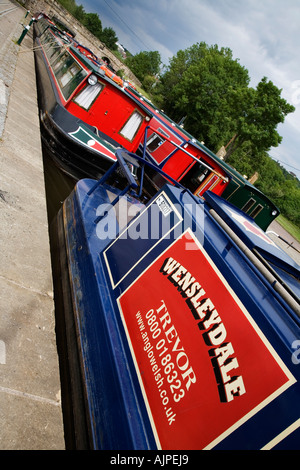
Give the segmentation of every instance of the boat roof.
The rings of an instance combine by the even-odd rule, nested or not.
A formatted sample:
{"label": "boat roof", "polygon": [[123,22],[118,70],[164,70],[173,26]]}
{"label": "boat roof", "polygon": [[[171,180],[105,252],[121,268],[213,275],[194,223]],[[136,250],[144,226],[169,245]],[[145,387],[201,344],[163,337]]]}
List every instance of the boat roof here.
{"label": "boat roof", "polygon": [[66,31],[71,34],[73,38],[76,36],[76,32],[73,30],[64,22],[59,18],[53,15],[52,20],[59,29],[63,28]]}
{"label": "boat roof", "polygon": [[108,76],[106,75],[102,68],[94,63],[90,60],[74,46],[70,45],[69,47],[73,54],[75,54],[92,72],[99,76],[104,80],[134,101],[149,117],[152,117],[154,113],[146,106],[139,100],[131,95],[127,90],[119,85],[113,80]]}
{"label": "boat roof", "polygon": [[202,143],[187,131],[179,124],[175,122],[161,110],[155,106],[152,102],[135,90],[131,90],[139,99],[147,104],[153,111],[156,116],[161,116],[161,118],[167,121],[174,128],[176,128],[177,132],[187,139],[189,143],[199,149],[206,154],[212,158],[226,173],[230,177],[234,176],[235,180],[237,180],[240,185],[246,186],[258,194],[260,194],[261,198],[267,199],[276,208],[275,204],[270,201],[269,198],[256,187],[240,174],[240,173],[209,149]]}
{"label": "boat roof", "polygon": [[271,263],[272,267],[282,274],[282,270],[290,276],[294,277],[296,282],[291,281],[293,285],[293,290],[297,289],[297,295],[300,295],[300,266],[284,251],[277,245],[273,241],[254,221],[252,218],[227,201],[208,190],[205,194],[205,200],[217,213],[234,232],[246,245],[250,250],[258,252],[267,262]]}

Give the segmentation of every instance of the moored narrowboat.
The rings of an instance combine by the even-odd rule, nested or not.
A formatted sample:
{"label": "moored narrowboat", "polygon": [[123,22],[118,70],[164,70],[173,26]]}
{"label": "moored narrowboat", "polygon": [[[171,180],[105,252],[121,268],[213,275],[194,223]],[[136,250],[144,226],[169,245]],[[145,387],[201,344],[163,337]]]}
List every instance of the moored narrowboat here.
{"label": "moored narrowboat", "polygon": [[[99,181],[88,179],[79,181],[71,195],[66,199],[52,228],[55,303],[62,375],[62,395],[67,448],[86,449],[156,449],[175,450],[202,449],[299,449],[300,435],[300,375],[299,362],[300,308],[299,303],[300,269],[247,215],[214,193],[207,191],[204,199],[196,197],[176,181],[167,184],[145,205],[140,199],[140,187],[127,166],[132,164],[143,177],[144,159],[119,149],[114,167]],[[122,191],[110,186],[109,181],[119,166],[126,175],[128,186]]]}
{"label": "moored narrowboat", "polygon": [[76,179],[84,177],[98,177],[106,171],[115,160],[115,152],[117,148],[123,147],[130,151],[136,150],[151,116],[148,110],[124,91],[120,86],[106,75],[105,70],[91,60],[83,50],[50,22],[43,17],[34,24],[35,44],[35,55],[42,138],[50,153],[62,169]]}
{"label": "moored narrowboat", "polygon": [[[279,213],[279,209],[263,194],[202,144],[144,98],[135,90],[107,68],[91,50],[80,44],[73,38],[58,29],[49,19],[42,16],[34,25],[36,49],[36,64],[42,139],[54,159],[62,169],[76,179],[87,177],[98,178],[114,163],[116,148],[124,148],[131,152],[137,152],[162,170],[167,175],[191,190],[197,196],[201,198],[208,189],[227,199],[252,217],[264,231]],[[145,187],[147,197],[153,195],[167,180],[153,169],[147,169],[146,177],[148,183]]]}
{"label": "moored narrowboat", "polygon": [[[139,149],[147,159],[158,166],[197,196],[202,197],[207,189],[221,196],[250,216],[265,231],[273,220],[280,214],[279,208],[263,193],[246,179],[242,175],[187,132],[181,125],[177,124],[136,91],[129,87],[129,92],[139,100],[154,114],[147,128],[144,141],[140,144]],[[160,175],[153,175],[153,183],[158,183],[156,189],[165,182]]]}

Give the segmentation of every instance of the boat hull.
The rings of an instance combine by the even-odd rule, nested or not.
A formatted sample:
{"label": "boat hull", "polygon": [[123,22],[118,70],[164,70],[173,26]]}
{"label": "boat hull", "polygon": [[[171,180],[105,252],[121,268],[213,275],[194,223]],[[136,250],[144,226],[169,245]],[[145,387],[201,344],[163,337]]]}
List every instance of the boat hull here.
{"label": "boat hull", "polygon": [[[84,177],[99,178],[111,167],[115,160],[102,153],[93,151],[87,144],[89,140],[95,141],[95,137],[92,130],[84,123],[76,119],[61,106],[57,105],[54,112],[50,113],[41,110],[40,120],[41,132],[41,138],[43,143],[54,161],[59,168],[74,179],[78,180]],[[86,144],[75,140],[69,134],[75,134],[82,129],[85,129],[86,138]]]}
{"label": "boat hull", "polygon": [[[292,346],[299,336],[299,309],[291,295],[288,302],[282,294],[282,285],[264,274],[264,266],[254,264],[246,246],[238,243],[230,231],[235,232],[246,242],[245,226],[251,233],[251,243],[257,247],[270,245],[272,264],[278,250],[257,226],[249,229],[250,220],[234,207],[211,193],[206,195],[207,202],[198,201],[186,190],[166,185],[145,207],[128,195],[125,200],[138,207],[137,215],[130,221],[120,221],[105,187],[91,180],[81,180],[64,204],[53,231],[56,249],[53,253],[53,264],[59,267],[54,278],[56,311],[59,318],[66,322],[62,343],[68,345],[63,357],[67,373],[67,415],[71,448],[112,449],[162,449],[166,450],[292,448],[300,432],[299,372]],[[231,214],[228,233],[215,215],[214,210],[225,219]],[[282,255],[280,269],[286,269],[288,264]],[[292,279],[300,269],[292,267]]]}
{"label": "boat hull", "polygon": [[71,292],[71,286],[68,274],[68,262],[65,241],[63,218],[61,212],[51,229],[52,265],[53,268],[52,273],[56,285],[55,304],[56,336],[58,352],[60,372],[60,377],[65,441],[66,449],[90,449],[91,435],[89,424],[86,418],[88,416],[87,407],[83,386],[84,382],[81,372],[81,364],[80,355],[78,347],[74,313]]}

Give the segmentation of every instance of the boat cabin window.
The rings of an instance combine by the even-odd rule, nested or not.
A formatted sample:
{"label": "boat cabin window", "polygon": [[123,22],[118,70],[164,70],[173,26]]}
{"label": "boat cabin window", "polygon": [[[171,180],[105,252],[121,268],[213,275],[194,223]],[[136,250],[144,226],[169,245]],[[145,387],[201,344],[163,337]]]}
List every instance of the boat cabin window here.
{"label": "boat cabin window", "polygon": [[48,30],[42,35],[44,36],[40,38],[43,44],[44,50],[48,58],[52,57],[54,53],[58,50],[60,53],[63,49],[64,51],[63,46],[59,40],[52,34],[50,30]]}
{"label": "boat cabin window", "polygon": [[59,56],[65,50],[63,46],[58,40],[50,31],[51,30],[47,30],[40,38],[43,44],[44,50],[51,64],[54,62],[58,55]]}
{"label": "boat cabin window", "polygon": [[80,106],[87,110],[90,108],[93,103],[104,87],[104,85],[99,82],[98,82],[94,85],[87,84],[87,86],[82,90],[80,92],[74,99],[75,102]]}
{"label": "boat cabin window", "polygon": [[161,137],[154,133],[150,137],[147,141],[147,150],[151,153],[155,151],[165,140],[161,138]]}
{"label": "boat cabin window", "polygon": [[56,72],[64,63],[68,58],[69,56],[67,52],[63,51],[62,53],[57,56],[56,57],[53,61],[51,65],[54,72]]}
{"label": "boat cabin window", "polygon": [[260,204],[258,204],[254,210],[250,213],[250,215],[254,220],[256,216],[260,213],[263,208],[264,207]]}
{"label": "boat cabin window", "polygon": [[43,44],[44,45],[45,45],[50,42],[51,44],[54,40],[54,37],[52,33],[48,30],[45,30],[43,34],[42,34],[40,38]]}
{"label": "boat cabin window", "polygon": [[50,33],[46,38],[43,45],[44,45],[44,49],[48,57],[49,51],[51,51],[53,48],[53,44],[54,46],[55,41],[52,34],[51,36]]}
{"label": "boat cabin window", "polygon": [[39,35],[42,36],[45,32],[45,30],[49,28],[49,23],[44,19],[42,18],[36,23],[36,27]]}
{"label": "boat cabin window", "polygon": [[120,131],[120,134],[124,137],[130,141],[132,141],[133,140],[141,125],[143,120],[143,116],[137,111],[134,111],[130,117]]}
{"label": "boat cabin window", "polygon": [[211,171],[203,165],[196,163],[180,181],[183,185],[190,189],[193,194],[198,189],[201,184],[210,173]]}
{"label": "boat cabin window", "polygon": [[71,57],[67,52],[59,62],[59,65],[55,66],[55,74],[59,84],[62,92],[66,100],[69,98],[78,85],[79,85],[86,75],[86,73],[79,65],[72,56]]}
{"label": "boat cabin window", "polygon": [[62,57],[63,57],[65,51],[62,45],[56,43],[52,49],[51,53],[47,54],[51,65],[52,66],[56,63],[57,63],[59,58]]}
{"label": "boat cabin window", "polygon": [[[153,133],[147,140],[147,150],[151,153],[158,149],[165,141],[162,137],[155,133]],[[163,134],[168,138],[171,137],[165,133],[162,128],[158,128],[158,131]]]}
{"label": "boat cabin window", "polygon": [[255,199],[252,198],[251,197],[241,209],[243,211],[247,213],[253,206],[255,203]]}
{"label": "boat cabin window", "polygon": [[63,44],[62,45],[48,29],[43,36],[43,42],[44,50],[46,54],[57,80],[65,99],[68,100],[71,95],[85,77],[87,73],[68,52],[65,48]]}

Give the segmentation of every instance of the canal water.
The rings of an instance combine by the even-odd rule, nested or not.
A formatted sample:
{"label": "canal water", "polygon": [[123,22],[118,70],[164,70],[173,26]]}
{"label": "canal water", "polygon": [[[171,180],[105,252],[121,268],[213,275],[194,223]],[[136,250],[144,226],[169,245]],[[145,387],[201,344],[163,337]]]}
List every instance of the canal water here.
{"label": "canal water", "polygon": [[[73,327],[66,327],[65,321],[68,316],[68,309],[62,312],[60,295],[61,287],[61,278],[60,273],[57,267],[61,265],[61,261],[58,255],[56,256],[57,251],[56,242],[52,237],[53,232],[51,228],[59,211],[62,206],[64,201],[72,191],[75,186],[76,181],[64,173],[54,162],[44,145],[42,144],[45,188],[47,209],[49,238],[50,247],[53,282],[55,330],[56,338],[56,345],[58,354],[61,389],[61,402],[63,418],[65,445],[67,450],[75,450],[76,447],[74,441],[75,431],[73,427],[72,410],[73,403],[70,399],[71,394],[69,386],[70,374],[70,366],[66,343],[67,332],[68,328],[73,331]],[[76,352],[76,348],[74,345],[74,357],[77,357]],[[55,266],[55,257],[58,262]],[[83,427],[79,424],[79,428]]]}
{"label": "canal water", "polygon": [[54,162],[44,145],[42,145],[43,156],[44,172],[45,186],[49,227],[57,214],[67,196],[71,193],[76,183],[76,180],[71,178],[60,169]]}

